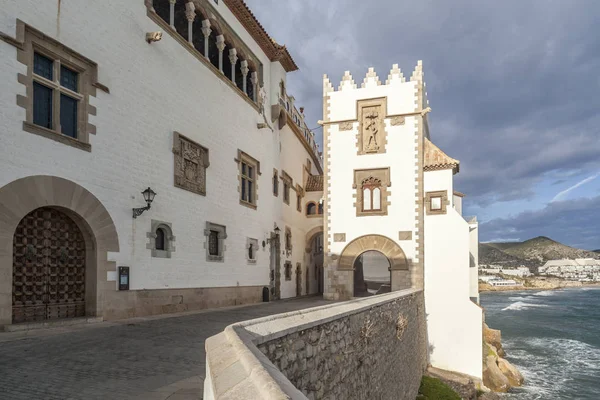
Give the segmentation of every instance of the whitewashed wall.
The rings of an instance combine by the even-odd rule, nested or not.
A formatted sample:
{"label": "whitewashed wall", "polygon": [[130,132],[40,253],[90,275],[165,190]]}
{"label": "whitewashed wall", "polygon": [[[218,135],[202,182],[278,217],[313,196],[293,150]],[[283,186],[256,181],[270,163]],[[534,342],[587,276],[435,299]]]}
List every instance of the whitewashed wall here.
{"label": "whitewashed wall", "polygon": [[[470,300],[470,272],[469,263],[470,237],[468,224],[451,205],[447,205],[447,214],[425,216],[425,304],[427,316],[428,337],[430,349],[430,363],[435,367],[459,372],[482,378],[482,309]],[[424,179],[425,192],[447,190],[450,195],[453,191],[452,170],[426,172]]]}
{"label": "whitewashed wall", "polygon": [[[283,146],[280,154],[279,133],[255,127],[262,117],[230,87],[166,33],[158,43],[145,43],[145,32],[161,30],[148,16],[143,1],[62,2],[59,13],[56,1],[12,0],[0,7],[0,31],[14,37],[17,18],[98,63],[98,80],[110,88],[110,95],[98,89],[96,98],[90,98],[90,103],[97,108],[97,116],[90,116],[89,122],[96,125],[98,134],[89,136],[93,152],[89,153],[22,131],[25,110],[16,105],[16,94],[25,94],[25,87],[17,82],[17,73],[26,73],[26,67],[16,61],[16,48],[0,40],[0,187],[14,180],[31,175],[52,175],[67,178],[86,188],[104,204],[114,221],[119,235],[120,253],[109,255],[117,264],[131,267],[131,289],[140,289],[269,285],[269,250],[261,247],[256,265],[247,265],[245,248],[247,237],[265,240],[275,221],[280,227],[284,225],[280,198],[273,197],[271,182],[273,168],[281,169],[279,163],[289,144]],[[177,131],[210,149],[210,166],[207,171],[207,197],[173,187],[173,131]],[[253,210],[239,205],[237,152],[239,148],[260,161],[262,174],[258,181],[258,210]],[[176,250],[170,259],[152,258],[146,244],[152,218],[171,223],[176,240]],[[273,93],[270,89],[271,75],[281,76],[283,69],[279,63],[271,64],[260,48],[223,3],[216,8],[241,39],[262,62],[267,93]],[[204,227],[207,220],[227,226],[225,259],[223,263],[206,262]],[[130,208],[144,206],[141,193],[148,185],[158,193],[151,209],[136,219],[132,219]],[[300,171],[308,155],[304,149],[296,146],[292,153],[302,154],[300,162],[287,165],[288,172]],[[264,107],[270,120],[270,105]],[[267,102],[277,103],[276,97]],[[303,243],[294,247],[302,249]]]}

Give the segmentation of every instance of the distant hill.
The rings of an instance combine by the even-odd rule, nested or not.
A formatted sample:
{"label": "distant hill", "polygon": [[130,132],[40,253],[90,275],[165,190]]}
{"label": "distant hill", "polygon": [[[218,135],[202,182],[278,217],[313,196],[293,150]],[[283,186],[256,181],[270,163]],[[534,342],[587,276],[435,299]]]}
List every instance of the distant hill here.
{"label": "distant hill", "polygon": [[549,260],[583,258],[591,258],[600,259],[600,251],[589,251],[578,249],[562,244],[547,237],[541,236],[521,242],[495,243],[479,243],[479,263],[485,265],[492,264],[519,267],[517,266],[524,265],[535,269]]}
{"label": "distant hill", "polygon": [[593,252],[598,253],[600,253],[600,249],[596,249],[598,250],[593,250]]}

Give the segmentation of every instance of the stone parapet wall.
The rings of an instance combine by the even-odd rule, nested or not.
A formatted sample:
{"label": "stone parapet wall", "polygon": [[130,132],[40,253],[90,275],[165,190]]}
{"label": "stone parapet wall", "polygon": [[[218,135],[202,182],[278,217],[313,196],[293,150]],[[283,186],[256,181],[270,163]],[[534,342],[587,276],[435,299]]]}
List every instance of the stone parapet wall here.
{"label": "stone parapet wall", "polygon": [[263,318],[231,325],[220,334],[206,340],[207,366],[204,394],[205,399],[259,398],[264,399],[319,399],[323,398],[352,399],[415,399],[421,378],[427,364],[427,352],[424,301],[423,292],[413,289],[406,290]]}

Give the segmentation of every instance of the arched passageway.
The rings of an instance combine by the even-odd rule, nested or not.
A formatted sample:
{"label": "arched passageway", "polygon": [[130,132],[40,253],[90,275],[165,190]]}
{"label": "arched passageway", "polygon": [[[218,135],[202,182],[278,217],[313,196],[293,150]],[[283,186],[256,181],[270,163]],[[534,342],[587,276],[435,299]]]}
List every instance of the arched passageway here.
{"label": "arched passageway", "polygon": [[391,278],[390,263],[387,257],[379,251],[374,250],[370,250],[363,253],[357,257],[354,263],[354,297],[362,297],[371,296],[377,294],[387,293],[391,291]]}

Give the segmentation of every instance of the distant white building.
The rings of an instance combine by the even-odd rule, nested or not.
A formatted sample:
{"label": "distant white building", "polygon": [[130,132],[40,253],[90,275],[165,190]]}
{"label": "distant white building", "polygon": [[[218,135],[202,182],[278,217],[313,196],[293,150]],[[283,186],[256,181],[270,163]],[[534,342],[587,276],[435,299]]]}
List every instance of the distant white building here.
{"label": "distant white building", "polygon": [[600,260],[589,258],[580,258],[572,260],[568,259],[547,261],[544,265],[539,268],[539,273],[542,275],[554,276],[569,280],[582,281],[600,281]]}
{"label": "distant white building", "polygon": [[494,279],[496,280],[490,280],[488,283],[493,286],[496,287],[520,286],[522,286],[522,285],[514,280],[498,279]]}

